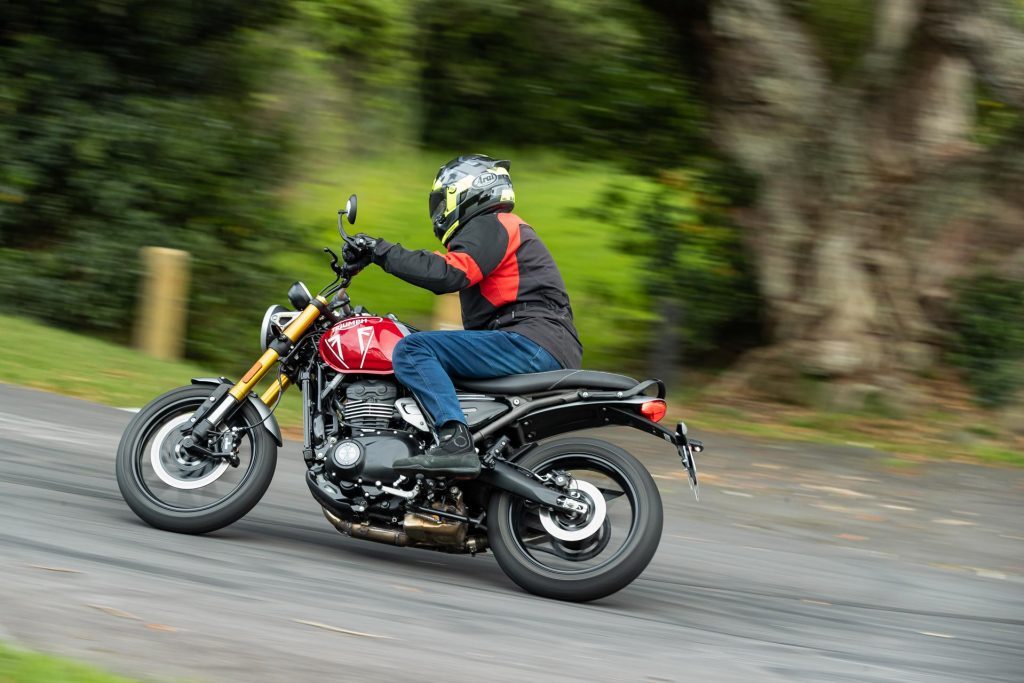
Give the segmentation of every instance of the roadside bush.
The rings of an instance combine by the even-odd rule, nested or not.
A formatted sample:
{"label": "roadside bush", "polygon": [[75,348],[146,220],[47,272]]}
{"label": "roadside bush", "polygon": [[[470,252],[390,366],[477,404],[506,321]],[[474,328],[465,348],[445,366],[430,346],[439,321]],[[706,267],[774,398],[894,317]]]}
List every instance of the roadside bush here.
{"label": "roadside bush", "polygon": [[268,259],[290,234],[276,212],[272,189],[280,180],[288,142],[285,127],[258,97],[260,78],[272,68],[270,54],[252,50],[252,32],[278,19],[280,3],[221,0],[197,4],[183,0],[150,3],[126,0],[33,3],[20,0],[8,4],[0,34],[0,179],[0,300],[2,305],[63,326],[95,331],[122,342],[128,338],[135,313],[139,247],[147,245],[183,248],[193,254],[189,355],[208,360],[221,359],[242,348],[252,351],[251,335],[239,336],[235,329],[240,319],[258,317]]}
{"label": "roadside bush", "polygon": [[1007,403],[1024,384],[1024,281],[986,273],[962,280],[957,284],[950,312],[952,332],[950,355],[951,362],[965,371],[966,379],[976,393],[980,403],[987,406],[995,406]]}
{"label": "roadside bush", "polygon": [[678,166],[680,157],[701,145],[703,110],[691,93],[676,55],[671,54],[668,29],[638,3],[625,0],[556,0],[540,3],[524,0],[507,0],[499,4],[485,0],[451,0],[445,3],[419,3],[416,21],[421,30],[422,68],[420,88],[422,104],[422,139],[428,145],[462,150],[468,142],[502,146],[545,146],[572,151],[585,158],[615,159],[644,174],[655,174],[651,166]]}

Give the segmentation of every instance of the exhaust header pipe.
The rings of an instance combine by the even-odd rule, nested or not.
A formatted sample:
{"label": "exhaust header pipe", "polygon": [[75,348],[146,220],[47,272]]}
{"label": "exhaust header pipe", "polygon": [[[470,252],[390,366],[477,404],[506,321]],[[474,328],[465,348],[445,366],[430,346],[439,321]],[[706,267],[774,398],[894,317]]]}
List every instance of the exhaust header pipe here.
{"label": "exhaust header pipe", "polygon": [[392,529],[344,520],[325,507],[323,507],[324,516],[338,531],[353,538],[362,539],[395,546],[412,546],[454,553],[469,553],[473,554],[484,551],[487,546],[485,538],[476,536],[467,538],[459,545],[436,545],[412,539],[405,531],[398,529]]}

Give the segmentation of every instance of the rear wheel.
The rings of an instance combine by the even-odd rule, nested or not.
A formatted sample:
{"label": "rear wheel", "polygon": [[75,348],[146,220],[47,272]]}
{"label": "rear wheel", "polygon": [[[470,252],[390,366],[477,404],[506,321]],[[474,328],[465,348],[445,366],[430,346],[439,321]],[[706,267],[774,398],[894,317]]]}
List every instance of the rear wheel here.
{"label": "rear wheel", "polygon": [[122,494],[129,507],[142,519],[156,528],[182,533],[201,534],[224,527],[243,517],[264,495],[276,468],[277,447],[272,437],[262,425],[259,412],[246,401],[226,423],[216,426],[218,435],[210,444],[210,450],[234,453],[238,458],[238,466],[234,467],[226,461],[183,453],[176,447],[182,436],[180,428],[188,424],[191,416],[210,396],[212,388],[208,386],[190,386],[173,390],[156,399],[139,412],[126,429],[119,446],[116,461],[116,477]]}
{"label": "rear wheel", "polygon": [[571,479],[570,492],[589,506],[587,515],[572,515],[545,510],[508,492],[495,492],[488,506],[489,542],[499,566],[515,582],[528,591],[545,597],[573,601],[588,601],[607,596],[627,586],[646,568],[657,549],[662,531],[663,515],[660,496],[651,475],[632,455],[612,443],[590,438],[571,438],[545,444],[533,450],[516,463],[540,475],[568,475]]}

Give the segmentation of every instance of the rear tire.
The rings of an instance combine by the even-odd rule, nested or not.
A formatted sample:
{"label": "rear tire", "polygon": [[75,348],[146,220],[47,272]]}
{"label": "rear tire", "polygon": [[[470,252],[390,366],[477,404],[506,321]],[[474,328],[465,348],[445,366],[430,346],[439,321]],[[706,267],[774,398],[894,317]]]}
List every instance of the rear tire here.
{"label": "rear tire", "polygon": [[[590,569],[559,569],[556,562],[547,563],[546,554],[533,554],[522,538],[524,517],[534,515],[517,496],[505,491],[495,491],[488,505],[489,542],[499,566],[517,584],[529,592],[545,597],[578,602],[595,600],[619,591],[638,577],[651,561],[660,542],[663,520],[662,504],[658,490],[650,474],[636,458],[618,446],[601,440],[577,437],[550,442],[531,451],[515,464],[539,473],[567,464],[590,462],[597,468],[613,472],[612,478],[622,477],[621,486],[631,502],[632,524],[621,547],[604,563]],[[605,538],[592,544],[597,553],[602,552],[609,539]],[[550,554],[564,560],[573,556],[551,544],[558,551]],[[590,559],[594,553],[578,552],[578,558]],[[611,532],[603,529],[596,531],[593,538]],[[534,525],[529,528],[536,539],[537,529]]]}
{"label": "rear tire", "polygon": [[[172,423],[183,420],[181,416],[197,409],[212,393],[213,387],[198,385],[175,389],[157,398],[140,411],[129,424],[121,440],[116,457],[116,475],[119,488],[128,506],[144,521],[156,528],[179,533],[202,534],[222,528],[240,519],[257,504],[267,490],[276,468],[277,444],[262,423],[258,411],[247,400],[232,417],[230,425],[239,427],[250,444],[249,466],[240,476],[237,485],[220,500],[192,508],[168,504],[152,491],[146,480],[146,467],[153,469],[148,461],[155,438],[163,435],[168,443],[176,437]],[[219,476],[212,465],[205,465],[206,478],[215,483]],[[189,487],[185,478],[181,489],[199,490],[207,485]],[[178,481],[164,471],[157,476],[164,480]]]}

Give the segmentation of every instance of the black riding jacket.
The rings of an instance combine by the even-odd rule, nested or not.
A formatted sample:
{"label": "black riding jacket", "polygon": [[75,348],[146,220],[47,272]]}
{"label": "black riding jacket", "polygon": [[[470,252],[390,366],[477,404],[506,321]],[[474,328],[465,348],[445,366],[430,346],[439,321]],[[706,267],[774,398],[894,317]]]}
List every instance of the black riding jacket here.
{"label": "black riding jacket", "polygon": [[410,283],[439,294],[459,291],[464,329],[470,330],[499,329],[518,333],[532,340],[550,353],[564,368],[575,369],[581,366],[582,348],[574,324],[569,298],[561,275],[550,253],[533,229],[514,214],[503,212],[476,216],[464,225],[449,242],[447,253],[405,249],[402,245],[378,240],[373,260],[390,273]]}

